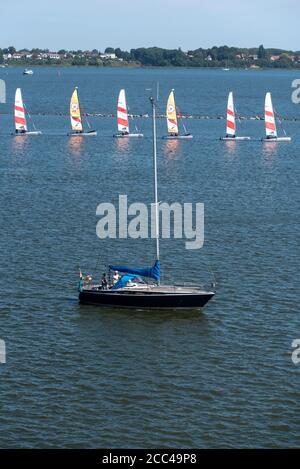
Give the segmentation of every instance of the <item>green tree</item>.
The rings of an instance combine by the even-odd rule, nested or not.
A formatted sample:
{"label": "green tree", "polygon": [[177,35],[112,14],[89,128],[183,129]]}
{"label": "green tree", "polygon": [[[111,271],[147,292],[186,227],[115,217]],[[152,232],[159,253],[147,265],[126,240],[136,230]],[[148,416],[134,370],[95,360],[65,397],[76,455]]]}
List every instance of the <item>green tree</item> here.
{"label": "green tree", "polygon": [[258,59],[266,59],[267,57],[267,53],[263,45],[260,45],[258,49]]}

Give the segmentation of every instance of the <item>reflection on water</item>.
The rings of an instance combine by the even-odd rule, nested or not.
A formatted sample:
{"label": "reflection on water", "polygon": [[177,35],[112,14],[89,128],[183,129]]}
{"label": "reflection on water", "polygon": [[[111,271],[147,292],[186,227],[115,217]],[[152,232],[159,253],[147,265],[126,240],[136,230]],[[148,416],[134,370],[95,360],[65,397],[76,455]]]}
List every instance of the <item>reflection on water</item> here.
{"label": "reflection on water", "polygon": [[21,152],[27,147],[28,143],[28,136],[25,134],[21,134],[17,135],[17,133],[12,139],[12,145],[13,151],[17,152]]}
{"label": "reflection on water", "polygon": [[263,144],[263,156],[268,160],[272,160],[276,155],[277,157],[278,149],[278,143],[273,141],[269,142],[268,141],[264,141]]}
{"label": "reflection on water", "polygon": [[179,140],[173,139],[175,140],[165,140],[165,143],[163,147],[163,151],[165,155],[168,159],[177,159],[178,157],[178,153],[176,153],[177,148],[178,150]]}
{"label": "reflection on water", "polygon": [[68,147],[70,151],[73,155],[78,156],[82,154],[82,150],[83,142],[84,137],[80,135],[76,135],[74,136],[70,136],[68,142]]}
{"label": "reflection on water", "polygon": [[122,158],[122,162],[124,162],[128,161],[131,152],[130,149],[131,149],[130,144],[130,139],[128,138],[114,138],[114,154],[117,158],[121,157]]}
{"label": "reflection on water", "polygon": [[226,140],[226,141],[222,143],[225,143],[225,156],[229,157],[231,160],[235,156],[237,148],[236,143],[236,141],[232,140]]}
{"label": "reflection on water", "polygon": [[115,138],[114,141],[115,141],[116,149],[119,153],[126,153],[128,152],[129,142],[129,138]]}

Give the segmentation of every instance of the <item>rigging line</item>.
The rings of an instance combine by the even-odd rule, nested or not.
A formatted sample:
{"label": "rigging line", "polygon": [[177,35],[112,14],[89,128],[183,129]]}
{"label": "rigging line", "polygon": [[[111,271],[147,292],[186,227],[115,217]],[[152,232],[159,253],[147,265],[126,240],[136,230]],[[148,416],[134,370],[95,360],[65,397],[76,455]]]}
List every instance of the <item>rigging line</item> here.
{"label": "rigging line", "polygon": [[87,117],[87,112],[86,114],[85,110],[81,104],[80,102],[80,107],[84,117],[85,117],[86,122],[89,129],[91,129],[91,126]]}
{"label": "rigging line", "polygon": [[[134,120],[134,116],[133,115],[130,111],[130,107],[127,105],[127,113],[128,117],[130,117],[132,121]],[[135,123],[135,128],[138,133],[138,129],[136,124]],[[130,115],[129,113],[130,112]]]}
{"label": "rigging line", "polygon": [[100,260],[101,254],[100,252],[96,263],[95,270],[96,273],[97,271],[98,265]]}
{"label": "rigging line", "polygon": [[234,105],[234,110],[238,120],[239,124],[242,125],[242,123],[238,112],[236,107]]}
{"label": "rigging line", "polygon": [[214,288],[217,284],[217,280],[215,275],[211,267],[211,265],[209,261],[208,262],[208,268],[212,276],[213,280],[213,286]]}
{"label": "rigging line", "polygon": [[181,123],[185,132],[186,134],[187,132],[187,130],[184,123],[183,124],[183,119],[180,111],[178,107],[176,107],[177,112],[179,119],[180,117]]}
{"label": "rigging line", "polygon": [[274,106],[273,108],[274,110],[274,114],[277,119],[282,130],[285,136],[287,135],[285,129],[283,125],[283,120],[282,116],[279,115],[276,110]]}
{"label": "rigging line", "polygon": [[31,116],[28,110],[27,109],[27,108],[24,102],[23,101],[23,105],[26,112],[29,118],[32,123],[34,130],[36,130],[36,127],[32,118],[31,117]]}

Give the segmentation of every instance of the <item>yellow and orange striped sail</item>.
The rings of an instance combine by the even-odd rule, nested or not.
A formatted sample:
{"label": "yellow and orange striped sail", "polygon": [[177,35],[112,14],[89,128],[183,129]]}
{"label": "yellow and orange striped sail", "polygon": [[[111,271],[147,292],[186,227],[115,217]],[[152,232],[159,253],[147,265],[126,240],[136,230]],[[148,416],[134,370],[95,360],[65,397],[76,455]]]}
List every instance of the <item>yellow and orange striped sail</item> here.
{"label": "yellow and orange striped sail", "polygon": [[171,133],[178,133],[178,127],[176,110],[174,94],[173,90],[169,93],[169,97],[167,103],[167,107],[166,111],[167,117],[168,132]]}
{"label": "yellow and orange striped sail", "polygon": [[76,87],[72,95],[70,103],[70,115],[72,130],[78,132],[82,132],[83,129],[82,124],[80,109],[78,96],[77,87]]}

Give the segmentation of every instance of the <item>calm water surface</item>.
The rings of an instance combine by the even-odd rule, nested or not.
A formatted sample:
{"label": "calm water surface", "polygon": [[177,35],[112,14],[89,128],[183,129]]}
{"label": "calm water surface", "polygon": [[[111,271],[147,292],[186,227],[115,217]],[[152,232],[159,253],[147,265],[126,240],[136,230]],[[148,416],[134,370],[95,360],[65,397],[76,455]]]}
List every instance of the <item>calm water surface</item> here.
{"label": "calm water surface", "polygon": [[[77,299],[78,265],[99,277],[105,264],[117,262],[145,265],[154,260],[153,241],[99,240],[96,236],[96,207],[101,202],[117,201],[119,194],[128,194],[129,203],[139,201],[150,203],[152,198],[151,119],[138,119],[134,121],[145,134],[144,140],[118,141],[111,138],[116,129],[114,118],[92,118],[90,123],[98,129],[98,137],[89,139],[69,138],[68,100],[74,86],[78,85],[84,110],[95,113],[114,113],[119,89],[124,86],[132,113],[150,113],[146,89],[160,82],[160,109],[163,113],[168,90],[174,87],[180,112],[215,117],[224,113],[228,91],[233,90],[240,115],[261,115],[265,91],[272,90],[275,107],[286,117],[299,117],[299,107],[291,103],[291,83],[298,72],[274,72],[185,70],[40,69],[32,76],[23,76],[21,69],[0,69],[0,75],[7,83],[7,104],[0,107],[1,262],[2,292],[0,299],[0,338],[6,341],[7,363],[1,366],[0,447],[86,447],[290,447],[300,445],[299,401],[299,368],[291,362],[291,342],[299,336],[299,215],[300,123],[285,122],[286,132],[294,138],[292,144],[270,145],[256,141],[227,144],[217,140],[224,132],[224,120],[187,120],[189,129],[196,136],[192,141],[170,142],[158,141],[159,199],[168,202],[205,202],[205,245],[200,251],[187,251],[182,240],[163,240],[161,244],[164,280],[210,281],[212,269],[218,282],[217,294],[202,312],[181,313],[119,311],[79,305]],[[12,106],[16,86],[22,86],[24,99],[36,125],[44,132],[43,136],[18,138],[10,135],[13,123]],[[240,133],[258,139],[263,135],[263,123],[258,121],[242,122]],[[165,133],[165,122],[158,121],[159,137]]]}

